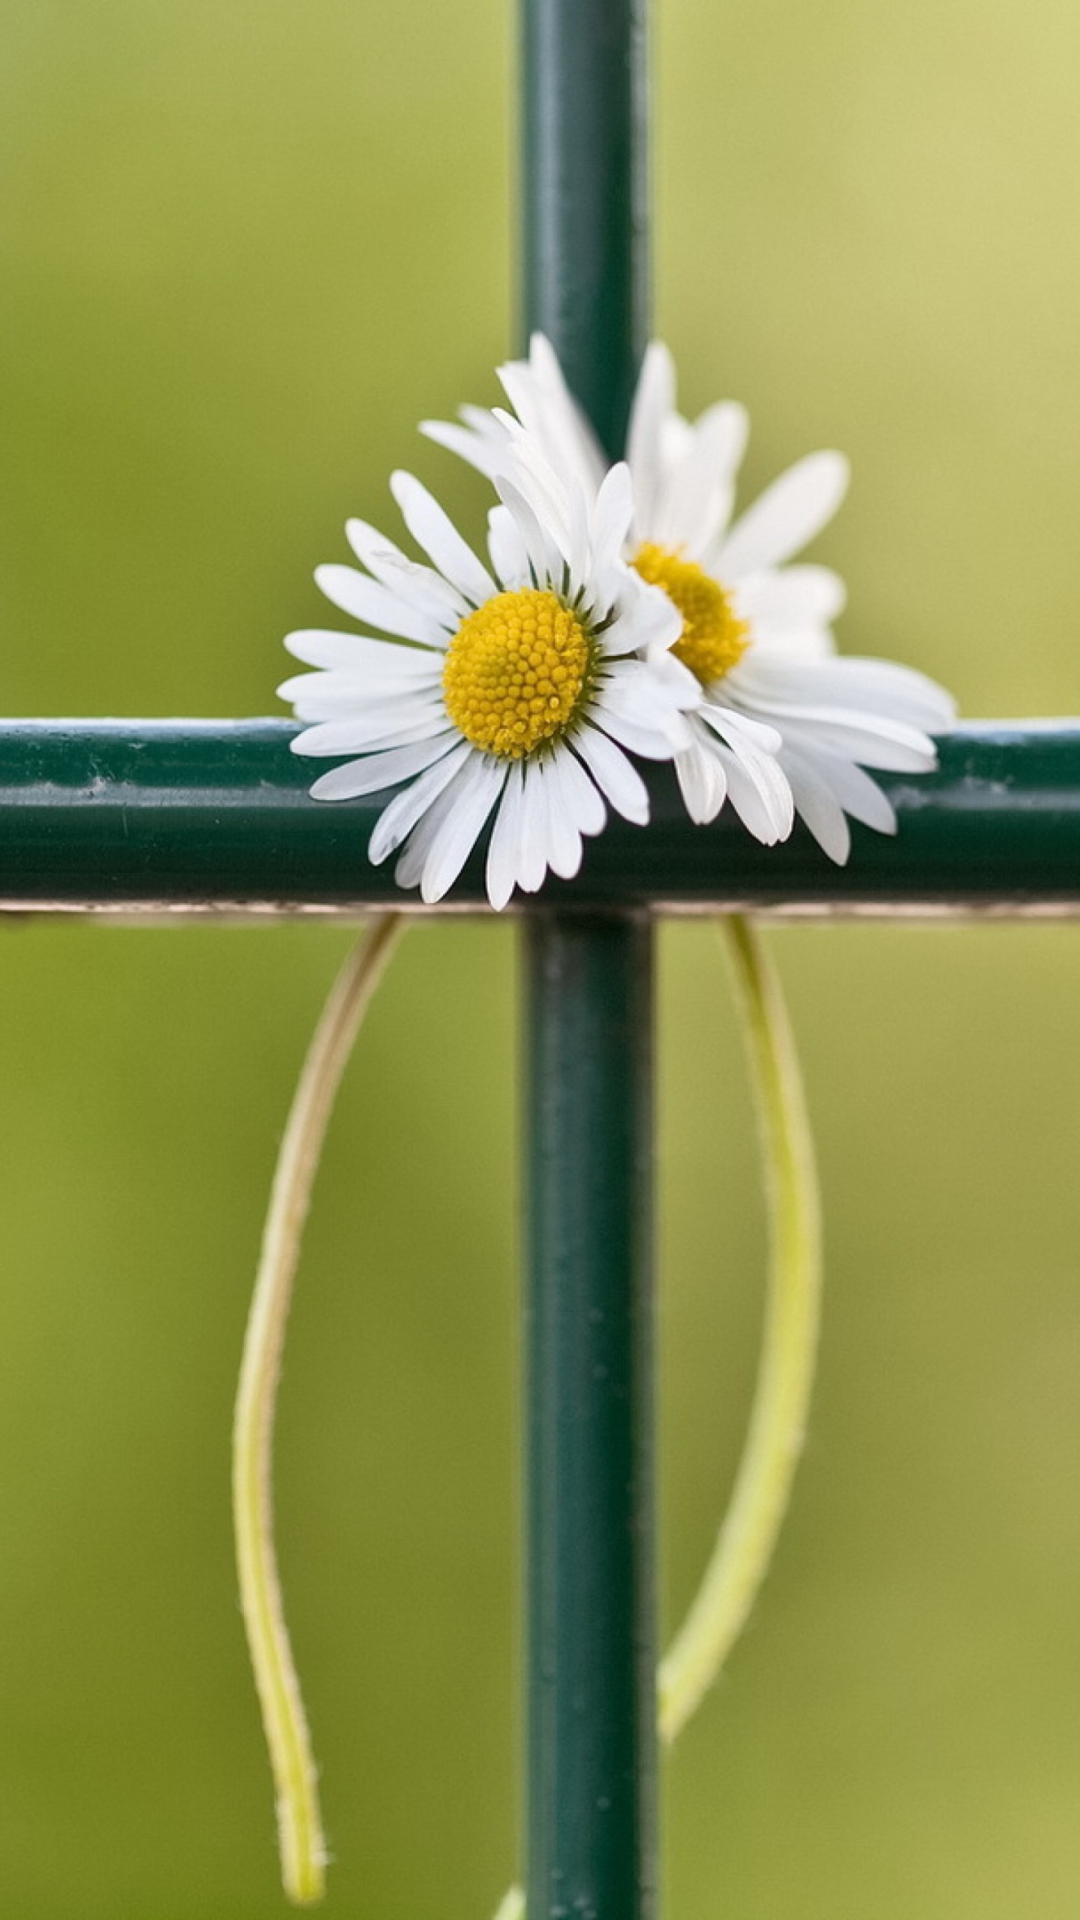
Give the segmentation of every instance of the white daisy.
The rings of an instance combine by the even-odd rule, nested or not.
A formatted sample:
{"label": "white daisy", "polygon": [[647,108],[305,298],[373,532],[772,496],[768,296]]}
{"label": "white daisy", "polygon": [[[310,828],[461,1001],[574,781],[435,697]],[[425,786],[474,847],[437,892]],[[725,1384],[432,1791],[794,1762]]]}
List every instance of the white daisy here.
{"label": "white daisy", "polygon": [[697,684],[670,652],[681,622],[669,599],[624,562],[633,512],[628,469],[618,465],[586,493],[572,472],[562,478],[516,422],[506,422],[496,483],[502,503],[489,514],[489,568],[476,556],[434,498],[413,475],[396,473],[390,483],[407,528],[431,564],[413,561],[366,522],[350,520],[345,531],[361,569],[337,565],[318,567],[315,580],[333,604],[377,633],[307,630],[286,636],[287,649],[319,672],[295,676],[278,689],[308,726],[292,743],[297,754],[350,758],[314,782],[312,797],[333,802],[401,787],[379,815],[368,849],[376,864],[401,847],[394,877],[432,904],[447,892],[493,813],[485,883],[492,906],[503,908],[515,887],[536,892],[549,869],[568,879],[580,866],[583,836],[600,832],[609,806],[636,824],[648,819],[648,793],[627,752],[663,760],[685,750],[691,737],[684,710],[697,703]]}
{"label": "white daisy", "polygon": [[[838,452],[813,453],[782,476],[731,526],[735,476],[747,438],[747,415],[734,401],[715,405],[692,424],[676,412],[674,366],[667,348],[656,342],[647,351],[633,407],[627,456],[633,482],[634,520],[627,557],[643,578],[667,591],[684,621],[674,653],[697,676],[702,702],[689,718],[692,740],[674,759],[687,810],[697,822],[713,819],[728,797],[752,833],[768,844],[788,837],[797,811],[830,858],[843,864],[851,848],[847,815],[885,833],[897,830],[894,809],[863,767],[919,772],[933,769],[938,756],[931,735],[953,725],[956,707],[945,691],[919,672],[886,661],[837,656],[830,624],[844,605],[843,583],[824,566],[784,564],[827,524],[847,489],[848,463]],[[554,461],[594,490],[604,473],[600,450],[568,391],[549,342],[534,336],[529,360],[502,369],[499,376],[520,418]],[[508,429],[503,414],[464,409],[464,425],[425,423],[425,432],[488,473],[497,465]]]}

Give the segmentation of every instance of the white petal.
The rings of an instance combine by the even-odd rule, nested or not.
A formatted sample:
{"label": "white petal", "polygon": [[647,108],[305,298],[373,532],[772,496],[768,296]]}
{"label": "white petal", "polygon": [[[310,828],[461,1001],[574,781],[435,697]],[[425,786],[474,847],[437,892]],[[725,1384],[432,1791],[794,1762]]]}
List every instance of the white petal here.
{"label": "white petal", "polygon": [[655,648],[669,648],[679,639],[683,624],[682,615],[660,588],[640,583],[640,592],[627,582],[626,589],[620,596],[616,618],[597,636],[603,652],[613,656],[636,653]]}
{"label": "white petal", "polygon": [[531,436],[537,436],[542,426],[543,408],[537,384],[529,361],[512,360],[497,367],[497,376],[511,407],[520,423]]}
{"label": "white petal", "polygon": [[[591,577],[589,507],[592,490],[586,488],[574,462],[563,462],[557,469],[545,455],[540,440],[522,432],[511,422],[513,445],[506,472],[531,507],[540,524],[566,561],[570,595],[576,596]],[[502,488],[496,475],[496,486]]]}
{"label": "white petal", "polygon": [[658,701],[682,711],[687,711],[699,708],[703,699],[703,690],[696,676],[671,651],[653,647],[649,653],[645,665]]}
{"label": "white petal", "polygon": [[474,758],[472,779],[459,795],[434,837],[422,870],[420,882],[422,899],[432,905],[442,898],[458,877],[505,783],[508,770],[506,763],[486,756]]}
{"label": "white petal", "polygon": [[899,721],[927,732],[945,732],[955,723],[956,706],[946,691],[922,673],[893,662],[847,655],[820,661],[791,659],[780,647],[764,646],[754,648],[735,671],[732,683],[738,687],[741,701],[745,692],[757,702],[781,708],[820,709],[831,705]]}
{"label": "white petal", "polygon": [[849,471],[847,460],[840,453],[824,451],[805,457],[774,482],[738,520],[718,554],[717,567],[721,578],[729,582],[760,569],[778,565],[802,548],[832,518],[846,490]]}
{"label": "white petal", "polygon": [[316,567],[314,577],[319,588],[332,603],[362,622],[399,637],[427,645],[445,645],[445,629],[441,624],[364,574],[338,563]]}
{"label": "white petal", "polygon": [[720,755],[699,735],[692,746],[676,755],[674,763],[680,789],[690,818],[697,824],[705,824],[715,818],[723,806],[727,793],[727,777]]}
{"label": "white petal", "polygon": [[433,569],[410,559],[379,531],[360,519],[352,518],[346,522],[346,536],[357,557],[375,579],[449,630],[453,630],[469,610],[468,603],[452,584]]}
{"label": "white petal", "polygon": [[701,415],[694,425],[693,431],[696,437],[708,444],[719,472],[728,480],[735,474],[743,458],[749,434],[749,417],[746,409],[741,403],[729,400],[714,404]]}
{"label": "white petal", "polygon": [[373,675],[365,669],[361,671],[334,670],[296,675],[281,683],[276,691],[282,699],[295,702],[310,714],[318,704],[326,709],[326,717],[330,717],[333,707],[355,710],[375,701],[404,698],[415,702],[440,684],[440,674],[430,670],[422,682],[412,675],[388,673]]}
{"label": "white petal", "polygon": [[568,455],[572,443],[584,478],[592,491],[600,484],[607,466],[607,462],[590,423],[567,386],[555,352],[545,335],[538,332],[531,336],[529,365],[538,387],[546,400],[548,415],[556,420],[564,450]]}
{"label": "white petal", "polygon": [[937,765],[937,750],[931,738],[919,730],[875,714],[829,706],[816,707],[754,701],[753,711],[768,721],[777,723],[786,741],[798,744],[801,740],[866,765],[901,771],[920,772],[932,770]]}
{"label": "white petal", "polygon": [[437,731],[440,707],[427,700],[419,704],[413,695],[388,701],[372,699],[369,692],[361,697],[344,698],[338,693],[325,690],[326,675],[298,676],[297,691],[292,695],[294,719],[309,726],[335,723],[350,727],[353,737],[349,751],[363,751],[376,738],[381,741],[388,732],[408,731],[416,739],[423,735],[410,731],[421,725],[429,732]]}
{"label": "white petal", "polygon": [[565,806],[580,833],[591,837],[603,830],[606,820],[606,809],[601,794],[567,746],[563,745],[556,750],[548,763],[548,776],[555,781]]}
{"label": "white petal", "polygon": [[782,764],[787,768],[790,759],[795,756],[800,763],[810,767],[828,786],[845,811],[855,819],[877,831],[891,835],[897,832],[897,820],[894,808],[875,780],[860,767],[849,761],[817,750],[800,741],[798,748],[788,747],[782,756]]}
{"label": "white petal", "polygon": [[410,532],[417,543],[429,556],[437,570],[445,576],[472,605],[478,606],[496,594],[496,586],[489,575],[443,509],[418,479],[402,470],[391,475],[391,489]]}
{"label": "white petal", "polygon": [[666,475],[676,465],[688,456],[693,444],[693,429],[689,422],[674,410],[662,420],[660,430],[660,453],[662,470]]}
{"label": "white petal", "polygon": [[633,480],[636,530],[639,538],[649,539],[661,478],[661,432],[665,417],[674,411],[675,399],[675,369],[670,351],[661,342],[652,342],[646,350],[631,411],[627,445],[627,456]]}
{"label": "white petal", "polygon": [[470,403],[463,403],[458,410],[461,420],[472,430],[479,435],[488,437],[501,447],[505,442],[505,432],[495,419],[491,409]]}
{"label": "white petal", "polygon": [[[815,666],[819,660],[836,660],[836,637],[829,626],[755,626],[751,635],[753,646],[753,673],[768,660],[787,671],[794,666]],[[749,664],[749,652],[739,665]]]}
{"label": "white petal", "polygon": [[488,545],[493,570],[503,588],[518,589],[533,584],[528,549],[517,522],[508,507],[501,505],[490,510],[488,518]]}
{"label": "white petal", "polygon": [[718,537],[730,514],[734,491],[733,474],[745,443],[747,424],[745,409],[730,401],[708,411],[692,430],[687,450],[671,466],[659,488],[649,536],[667,547],[684,548],[691,558],[700,558]]}
{"label": "white petal", "polygon": [[647,687],[643,687],[633,679],[621,679],[609,672],[602,680],[594,698],[589,717],[605,714],[617,714],[637,725],[661,732],[661,726]]}
{"label": "white petal", "polygon": [[606,468],[591,430],[566,385],[554,351],[544,336],[533,334],[528,362],[512,361],[497,372],[516,415],[546,459],[557,472],[576,476],[590,496],[596,491]]}
{"label": "white petal", "polygon": [[[332,722],[350,726],[355,732],[354,749],[360,751],[367,737],[382,736],[389,730],[414,726],[446,713],[438,681],[420,689],[360,681],[363,692],[346,695],[333,684],[334,676],[315,673],[297,676],[293,696],[295,718],[307,722]],[[342,676],[347,683],[353,676]]]}
{"label": "white petal", "polygon": [[826,854],[838,865],[846,864],[850,851],[851,839],[849,827],[839,800],[812,764],[795,751],[784,754],[783,764],[792,789],[796,810]]}
{"label": "white petal", "polygon": [[531,760],[523,766],[523,795],[518,824],[519,840],[517,861],[518,883],[523,891],[535,893],[542,884],[548,866],[548,818],[547,797],[539,762]]}
{"label": "white petal", "polygon": [[442,671],[442,650],[409,646],[391,640],[324,630],[299,630],[285,636],[284,645],[293,656],[315,667],[337,669],[393,679],[403,675],[418,681]]}
{"label": "white petal", "polygon": [[687,743],[689,736],[683,713],[667,693],[662,681],[651,674],[643,662],[615,662],[605,675],[593,700],[592,714],[609,732],[608,719],[613,716],[654,737],[656,744],[649,757],[668,758],[672,751]]}
{"label": "white petal", "polygon": [[559,591],[564,580],[565,564],[562,553],[552,537],[548,534],[532,506],[515,483],[507,474],[500,472],[494,480],[502,502],[514,521],[527,552],[532,573],[539,586],[553,585]]}
{"label": "white petal", "polygon": [[425,809],[402,852],[395,867],[395,879],[398,885],[407,888],[418,884],[427,857],[443,823],[452,811],[461,795],[469,791],[476,770],[483,757],[475,748],[469,747],[452,777]]}
{"label": "white petal", "polygon": [[510,898],[517,880],[523,786],[523,770],[520,762],[514,762],[510,768],[493,827],[487,859],[486,884],[489,901],[496,910],[504,908]]}
{"label": "white petal", "polygon": [[633,513],[633,500],[629,466],[624,462],[618,462],[605,476],[596,497],[592,527],[592,561],[597,572],[605,572],[618,561],[628,537]]}
{"label": "white petal", "polygon": [[569,475],[557,474],[543,455],[536,441],[523,431],[513,417],[499,415],[505,419],[510,441],[505,465],[495,477],[496,488],[505,500],[501,479],[504,473],[527,503],[547,535],[551,538],[565,562],[569,564],[572,552],[570,513]]}
{"label": "white petal", "polygon": [[844,656],[813,670],[815,677],[842,694],[845,704],[858,706],[906,721],[929,732],[945,732],[955,725],[957,714],[956,704],[949,692],[925,675],[900,663],[856,656]]}
{"label": "white petal", "polygon": [[378,717],[353,716],[345,720],[316,723],[290,741],[291,752],[303,756],[332,757],[406,745],[442,734],[449,726],[444,707],[440,707],[419,713],[410,723],[389,723]]}
{"label": "white petal", "polygon": [[476,750],[466,741],[459,741],[448,754],[431,766],[390,802],[380,815],[370,839],[368,851],[371,862],[378,865],[403,842],[464,763]]}
{"label": "white petal", "polygon": [[646,759],[663,760],[671,759],[676,751],[690,742],[684,723],[676,738],[665,735],[638,720],[630,719],[603,701],[596,701],[592,716],[595,723],[628,750]]}
{"label": "white petal", "polygon": [[770,817],[778,839],[786,839],[791,833],[794,822],[793,796],[780,757],[771,752],[761,752],[749,742],[736,740],[728,741],[725,761],[731,786],[731,766],[736,763],[747,774],[754,785]]}
{"label": "white petal", "polygon": [[426,420],[420,423],[420,431],[430,440],[442,446],[490,478],[505,456],[505,433],[492,420],[492,433],[485,434],[457,423]]}
{"label": "white petal", "polygon": [[733,743],[744,740],[762,752],[777,754],[783,743],[783,737],[779,730],[732,708],[706,700],[698,709],[702,718],[723,737]]}
{"label": "white petal", "polygon": [[312,798],[327,801],[345,800],[380,791],[399,784],[403,780],[420,773],[446,756],[454,744],[455,735],[448,733],[439,738],[371,755],[336,768],[317,779],[310,791]]}
{"label": "white petal", "polygon": [[644,825],[649,819],[649,801],[647,789],[640,775],[618,746],[602,732],[588,724],[575,731],[572,742],[574,750],[583,760],[612,807],[623,817],[635,824]]}
{"label": "white petal", "polygon": [[579,870],[582,857],[582,838],[566,793],[557,774],[558,755],[540,763],[546,796],[548,819],[548,864],[556,874],[565,879],[573,878]]}
{"label": "white petal", "polygon": [[775,731],[762,745],[760,728],[739,728],[724,710],[703,709],[701,715],[691,716],[690,723],[696,738],[711,737],[711,744],[727,771],[732,802],[745,820],[759,821],[762,809],[768,822],[768,832],[760,831],[756,824],[750,828],[769,844],[790,834],[794,818],[791,791],[776,754],[779,742]]}
{"label": "white petal", "polygon": [[832,570],[818,565],[795,565],[779,571],[767,570],[740,580],[734,596],[737,614],[755,624],[755,638],[769,638],[774,631],[827,625],[843,611],[846,599],[845,582]]}
{"label": "white petal", "polygon": [[[787,837],[793,824],[794,810],[790,788],[775,760],[765,756],[756,761],[741,756],[718,741],[716,750],[726,770],[731,803],[750,832],[764,844],[771,845]],[[775,785],[761,777],[765,766],[774,771]]]}
{"label": "white petal", "polygon": [[[568,569],[568,593],[573,600],[579,601],[597,587],[605,591],[610,567],[602,567],[592,558],[590,500],[579,484],[571,489],[569,505],[569,525],[570,539]],[[609,602],[604,602],[603,612],[607,612]]]}

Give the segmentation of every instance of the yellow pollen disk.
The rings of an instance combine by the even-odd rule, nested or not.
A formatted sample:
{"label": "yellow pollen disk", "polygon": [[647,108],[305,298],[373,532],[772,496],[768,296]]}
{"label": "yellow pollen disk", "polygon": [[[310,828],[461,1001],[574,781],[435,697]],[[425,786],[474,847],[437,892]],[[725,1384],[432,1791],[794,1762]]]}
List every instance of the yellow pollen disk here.
{"label": "yellow pollen disk", "polygon": [[464,620],[449,644],[442,679],[446,712],[465,738],[482,750],[509,759],[522,759],[563,733],[575,715],[591,680],[594,646],[588,631],[553,591],[526,589],[497,594]]}
{"label": "yellow pollen disk", "polygon": [[692,671],[704,686],[720,679],[738,663],[749,644],[750,625],[735,614],[731,597],[722,586],[696,563],[682,558],[681,554],[647,542],[640,545],[631,563],[644,581],[662,587],[683,616],[683,631],[671,651]]}

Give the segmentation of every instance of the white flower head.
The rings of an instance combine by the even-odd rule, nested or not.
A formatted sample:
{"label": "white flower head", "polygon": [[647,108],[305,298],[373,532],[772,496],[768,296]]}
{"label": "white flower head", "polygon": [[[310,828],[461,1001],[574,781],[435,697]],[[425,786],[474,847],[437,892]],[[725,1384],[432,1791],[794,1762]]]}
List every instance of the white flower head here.
{"label": "white flower head", "polygon": [[681,623],[668,598],[624,562],[633,512],[628,469],[620,464],[587,490],[572,469],[561,474],[519,422],[503,416],[494,476],[501,503],[489,513],[489,566],[477,557],[431,494],[411,474],[395,473],[390,485],[409,532],[427,559],[418,563],[364,521],[350,520],[345,531],[360,567],[320,566],[315,579],[328,600],[375,632],[301,631],[286,636],[287,649],[318,672],[292,677],[279,690],[307,725],[292,743],[296,753],[348,759],[313,783],[312,797],[336,802],[399,787],[378,818],[368,848],[375,864],[401,848],[394,877],[432,904],[448,891],[493,814],[485,883],[492,906],[503,908],[515,887],[534,893],[549,869],[567,879],[579,870],[583,837],[601,832],[609,808],[642,825],[648,817],[648,793],[627,752],[662,760],[687,750],[691,737],[685,710],[698,702],[698,685],[670,653]]}
{"label": "white flower head", "polygon": [[[665,346],[655,342],[646,353],[632,411],[627,455],[635,508],[625,557],[642,578],[664,589],[681,614],[682,629],[673,651],[701,689],[698,709],[688,715],[689,741],[674,756],[687,811],[700,823],[714,818],[728,798],[750,831],[767,845],[788,837],[797,812],[832,860],[846,862],[851,844],[847,815],[885,833],[897,829],[893,806],[863,768],[929,772],[938,760],[931,735],[952,726],[955,703],[934,681],[904,666],[879,660],[837,656],[830,624],[845,604],[843,583],[823,566],[786,564],[828,523],[847,489],[848,463],[838,452],[814,453],[790,468],[731,526],[736,474],[747,439],[747,414],[736,402],[721,402],[691,424],[676,411],[674,362]],[[584,492],[601,484],[605,465],[546,340],[535,336],[528,359],[499,370],[516,413]],[[470,407],[461,426],[426,422],[425,431],[487,473],[495,471],[507,430],[504,416]]]}

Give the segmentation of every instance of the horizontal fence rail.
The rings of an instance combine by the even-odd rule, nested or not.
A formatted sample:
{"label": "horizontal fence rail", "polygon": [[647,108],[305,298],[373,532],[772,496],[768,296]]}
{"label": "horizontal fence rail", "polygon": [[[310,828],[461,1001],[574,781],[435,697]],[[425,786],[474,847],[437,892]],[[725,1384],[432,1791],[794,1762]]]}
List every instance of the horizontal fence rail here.
{"label": "horizontal fence rail", "polygon": [[[0,724],[0,911],[119,911],[352,912],[378,905],[420,905],[393,885],[393,861],[377,869],[367,859],[367,838],[387,795],[331,805],[311,801],[307,790],[320,765],[289,753],[294,725],[278,720],[98,721],[44,720]],[[879,776],[901,819],[895,840],[855,826],[850,863],[839,869],[823,855],[801,825],[783,847],[761,848],[726,807],[720,821],[698,828],[685,815],[670,767],[648,769],[654,816],[645,830],[616,819],[586,850],[582,873],[571,883],[548,878],[542,900],[585,910],[637,907],[676,911],[746,908],[783,915],[937,913],[1063,914],[1080,912],[1080,721],[969,724],[943,739],[937,774]],[[484,908],[482,855],[474,856],[445,905]]]}

